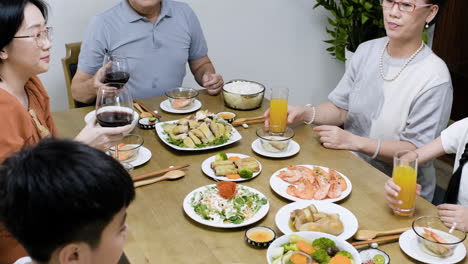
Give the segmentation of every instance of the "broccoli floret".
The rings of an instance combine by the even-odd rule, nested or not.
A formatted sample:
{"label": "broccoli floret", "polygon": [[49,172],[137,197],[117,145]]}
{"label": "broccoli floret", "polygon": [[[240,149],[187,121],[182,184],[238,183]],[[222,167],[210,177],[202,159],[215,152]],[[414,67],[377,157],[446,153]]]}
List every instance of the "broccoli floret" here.
{"label": "broccoli floret", "polygon": [[238,171],[238,173],[240,176],[240,177],[248,179],[248,178],[252,178],[253,174],[253,171],[249,168],[245,167],[247,168],[243,168]]}
{"label": "broccoli floret", "polygon": [[321,249],[317,249],[313,254],[312,252],[311,257],[320,263],[327,263],[329,262],[331,258],[330,257],[326,251],[327,250]]}
{"label": "broccoli floret", "polygon": [[216,154],[215,157],[215,161],[219,161],[228,160],[228,158],[226,154],[227,153],[221,152],[220,152]]}
{"label": "broccoli floret", "polygon": [[290,251],[298,251],[297,243],[288,243],[281,246],[283,247],[285,252]]}
{"label": "broccoli floret", "polygon": [[352,260],[353,260],[353,257],[351,253],[347,251],[341,250],[343,251],[339,251],[336,255],[342,255]]}
{"label": "broccoli floret", "polygon": [[321,238],[315,239],[312,244],[315,249],[321,249],[325,250],[330,247],[334,248],[336,245],[334,241],[328,238],[323,237]]}

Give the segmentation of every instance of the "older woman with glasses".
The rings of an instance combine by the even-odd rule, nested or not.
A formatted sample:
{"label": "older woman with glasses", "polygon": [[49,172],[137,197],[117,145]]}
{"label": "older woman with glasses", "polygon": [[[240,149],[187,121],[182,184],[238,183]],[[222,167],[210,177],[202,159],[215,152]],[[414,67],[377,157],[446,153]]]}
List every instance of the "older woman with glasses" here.
{"label": "older woman with glasses", "polygon": [[[288,110],[288,124],[301,122],[318,125],[313,129],[319,134],[321,143],[327,148],[348,150],[356,152],[362,158],[386,174],[391,175],[393,154],[401,150],[413,150],[429,142],[438,136],[448,121],[453,97],[450,75],[446,65],[421,39],[423,30],[433,23],[445,0],[380,0],[387,37],[373,40],[361,44],[352,58],[348,69],[337,86],[328,97],[329,101],[315,106],[290,106]],[[435,171],[431,161],[420,167],[418,181],[423,187],[422,196],[431,201],[435,190]],[[267,126],[269,114],[268,110],[265,114]]]}
{"label": "older woman with glasses", "polygon": [[[26,146],[37,143],[41,138],[57,136],[57,131],[50,113],[49,97],[37,75],[46,72],[49,66],[52,28],[46,26],[47,6],[42,0],[1,0],[0,5],[0,112],[2,116],[2,124],[0,128],[0,162],[13,153]],[[87,124],[75,139],[100,149],[105,149],[113,145],[122,138],[122,133],[127,132],[131,126],[112,128],[96,128],[95,121]],[[10,264],[20,257],[26,254],[24,250],[9,234],[4,228],[0,225],[0,264]]]}

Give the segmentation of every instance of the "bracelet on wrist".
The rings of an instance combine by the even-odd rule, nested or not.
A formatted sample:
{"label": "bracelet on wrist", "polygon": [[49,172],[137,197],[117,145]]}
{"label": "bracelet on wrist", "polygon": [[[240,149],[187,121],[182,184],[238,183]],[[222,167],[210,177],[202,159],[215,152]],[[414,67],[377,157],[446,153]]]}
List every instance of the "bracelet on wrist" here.
{"label": "bracelet on wrist", "polygon": [[381,145],[381,141],[379,138],[377,141],[377,146],[373,155],[371,158],[371,159],[375,159],[378,155],[380,150]]}
{"label": "bracelet on wrist", "polygon": [[312,106],[311,104],[307,104],[304,106],[309,107],[313,108],[312,109],[312,117],[310,121],[304,121],[303,120],[304,124],[310,125],[314,122],[316,114],[316,110],[315,106]]}

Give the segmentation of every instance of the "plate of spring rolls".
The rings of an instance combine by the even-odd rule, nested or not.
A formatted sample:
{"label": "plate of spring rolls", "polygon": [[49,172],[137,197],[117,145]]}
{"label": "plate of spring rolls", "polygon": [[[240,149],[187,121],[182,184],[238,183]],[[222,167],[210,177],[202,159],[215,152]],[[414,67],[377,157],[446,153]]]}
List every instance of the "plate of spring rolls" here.
{"label": "plate of spring rolls", "polygon": [[222,119],[211,113],[206,110],[200,110],[195,114],[176,120],[164,122],[160,122],[156,124],[155,128],[158,135],[165,144],[177,150],[194,151],[212,149],[235,143],[243,138],[233,126]]}
{"label": "plate of spring rolls", "polygon": [[207,176],[220,181],[244,181],[249,180],[259,175],[262,169],[260,162],[254,158],[243,154],[233,153],[228,153],[220,152],[215,155],[208,158],[203,162],[201,166],[203,171]]}

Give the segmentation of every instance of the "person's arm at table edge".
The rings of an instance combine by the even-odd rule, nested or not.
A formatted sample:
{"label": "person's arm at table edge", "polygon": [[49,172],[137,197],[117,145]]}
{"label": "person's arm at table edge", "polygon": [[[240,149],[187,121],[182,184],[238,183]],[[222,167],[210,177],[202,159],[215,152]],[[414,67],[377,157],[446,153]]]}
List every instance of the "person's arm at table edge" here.
{"label": "person's arm at table edge", "polygon": [[82,71],[78,69],[72,81],[71,88],[73,98],[77,101],[84,103],[88,103],[92,101],[96,98],[98,89],[103,84],[105,68],[110,65],[110,63],[103,66],[93,75]]}
{"label": "person's arm at table edge", "polygon": [[197,60],[189,61],[189,66],[192,73],[194,77],[198,84],[208,90],[209,94],[214,95],[219,93],[224,83],[223,79],[222,79],[221,75],[217,74],[215,69],[209,57],[205,56]]}
{"label": "person's arm at table edge", "polygon": [[84,103],[88,103],[92,101],[96,97],[97,93],[97,88],[94,84],[94,75],[83,72],[78,69],[72,80],[71,87],[72,97],[77,101]]}

